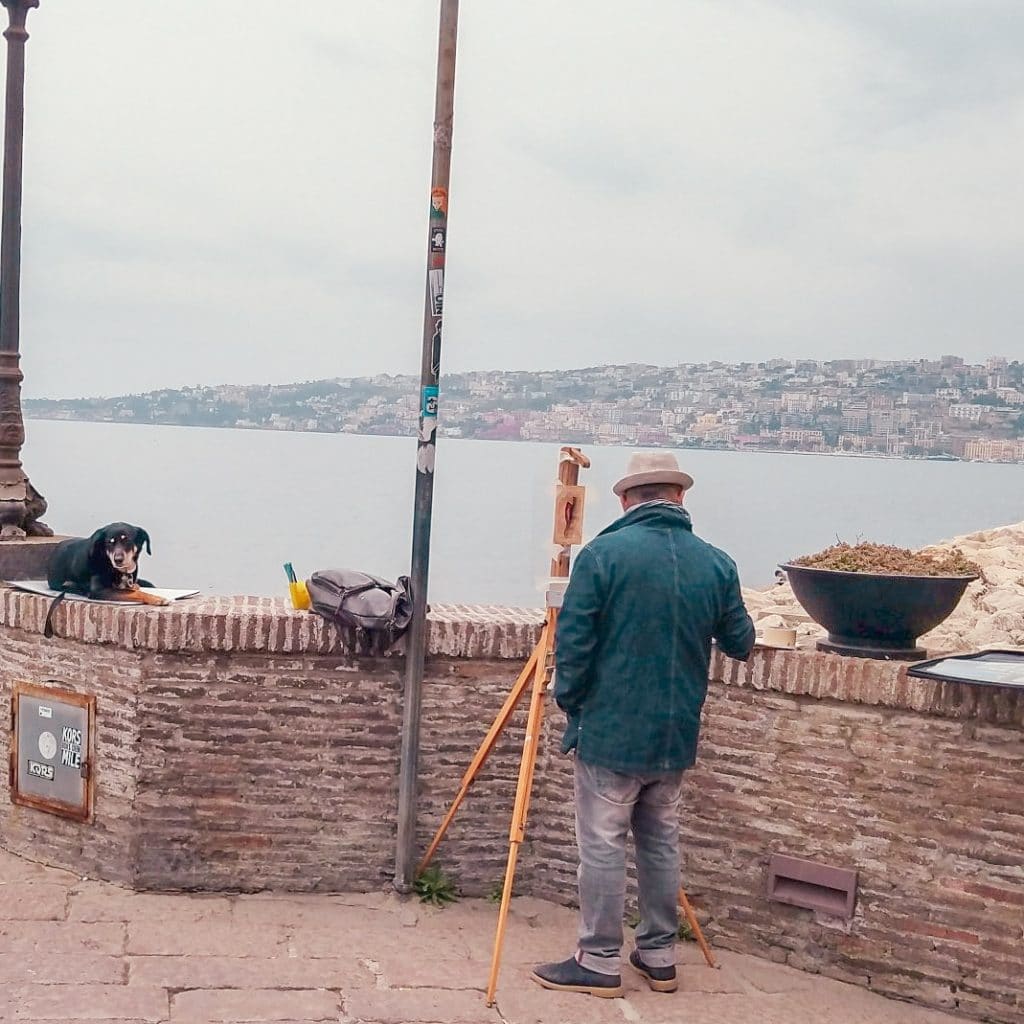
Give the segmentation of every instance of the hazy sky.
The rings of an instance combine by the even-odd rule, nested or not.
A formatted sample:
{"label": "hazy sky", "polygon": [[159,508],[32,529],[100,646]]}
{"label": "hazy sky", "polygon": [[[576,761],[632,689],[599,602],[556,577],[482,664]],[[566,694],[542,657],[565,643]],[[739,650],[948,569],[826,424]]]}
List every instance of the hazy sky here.
{"label": "hazy sky", "polygon": [[[638,360],[663,364],[710,359],[1021,355],[1024,350],[1024,2],[1006,0],[463,0],[460,23],[442,370],[554,368]],[[168,4],[164,0],[44,1],[29,16],[23,258],[22,350],[26,397],[112,394],[199,383],[278,382],[382,372],[419,374],[438,10],[437,0],[220,0]]]}

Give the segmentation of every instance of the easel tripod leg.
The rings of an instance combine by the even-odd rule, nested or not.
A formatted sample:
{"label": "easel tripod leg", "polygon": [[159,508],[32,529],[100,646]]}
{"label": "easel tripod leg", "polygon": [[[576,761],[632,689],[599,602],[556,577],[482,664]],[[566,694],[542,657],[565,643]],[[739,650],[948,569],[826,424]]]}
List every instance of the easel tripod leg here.
{"label": "easel tripod leg", "polygon": [[463,776],[460,787],[432,841],[417,868],[417,875],[421,873],[431,861],[450,824],[473,783],[519,703],[529,684],[536,667],[541,648],[540,642],[532,652],[503,705]]}
{"label": "easel tripod leg", "polygon": [[486,1005],[493,1006],[518,854],[525,832],[526,821],[531,795],[542,723],[546,688],[550,677],[548,661],[550,644],[554,627],[550,618],[542,634],[538,660],[535,669],[532,693],[510,834],[510,844],[486,997]]}
{"label": "easel tripod leg", "polygon": [[501,906],[499,912],[495,941],[486,994],[486,1005],[490,1007],[494,1005],[502,949],[519,849],[519,842],[513,842],[510,847],[503,887]]}
{"label": "easel tripod leg", "polygon": [[692,932],[701,949],[708,966],[714,968],[718,966],[703,933],[699,923],[686,894],[685,890],[681,887],[678,894],[679,905],[683,911]]}

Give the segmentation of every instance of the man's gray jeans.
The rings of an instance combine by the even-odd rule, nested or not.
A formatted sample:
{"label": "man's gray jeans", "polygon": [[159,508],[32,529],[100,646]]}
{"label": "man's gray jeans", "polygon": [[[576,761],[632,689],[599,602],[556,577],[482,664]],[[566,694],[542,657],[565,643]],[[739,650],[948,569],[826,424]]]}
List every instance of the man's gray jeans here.
{"label": "man's gray jeans", "polygon": [[577,961],[586,969],[612,975],[620,973],[626,874],[626,833],[632,828],[635,843],[640,919],[634,942],[643,962],[650,967],[674,966],[678,921],[677,896],[680,885],[678,809],[683,771],[629,776],[583,762],[577,756],[574,771],[577,840],[580,860],[579,868],[580,926]]}

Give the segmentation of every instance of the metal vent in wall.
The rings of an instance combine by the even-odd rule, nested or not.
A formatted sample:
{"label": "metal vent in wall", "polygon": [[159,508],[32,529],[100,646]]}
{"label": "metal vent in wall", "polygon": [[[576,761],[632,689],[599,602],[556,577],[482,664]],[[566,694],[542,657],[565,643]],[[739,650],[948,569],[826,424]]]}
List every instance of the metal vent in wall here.
{"label": "metal vent in wall", "polygon": [[857,890],[857,871],[778,854],[772,854],[769,861],[768,884],[768,900],[810,909],[817,912],[848,919],[853,917]]}

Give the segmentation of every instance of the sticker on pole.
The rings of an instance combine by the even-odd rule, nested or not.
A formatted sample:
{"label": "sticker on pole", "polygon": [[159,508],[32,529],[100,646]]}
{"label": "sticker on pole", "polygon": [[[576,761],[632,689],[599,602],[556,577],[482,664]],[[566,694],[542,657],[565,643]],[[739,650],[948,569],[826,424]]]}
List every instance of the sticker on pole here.
{"label": "sticker on pole", "polygon": [[431,309],[432,316],[439,316],[443,314],[444,282],[444,270],[440,268],[428,270],[429,289]]}
{"label": "sticker on pole", "polygon": [[446,220],[447,211],[448,194],[446,189],[442,187],[436,187],[431,190],[431,203],[430,216],[432,221]]}
{"label": "sticker on pole", "polygon": [[436,445],[432,441],[419,446],[417,453],[417,472],[424,474],[433,474],[435,465]]}
{"label": "sticker on pole", "polygon": [[435,385],[425,385],[422,389],[421,412],[419,436],[419,440],[423,442],[431,442],[434,437],[437,425],[437,419],[439,388]]}
{"label": "sticker on pole", "polygon": [[439,375],[440,369],[442,334],[442,318],[438,317],[435,321],[434,330],[431,342],[431,355],[430,359],[431,373],[435,380]]}

